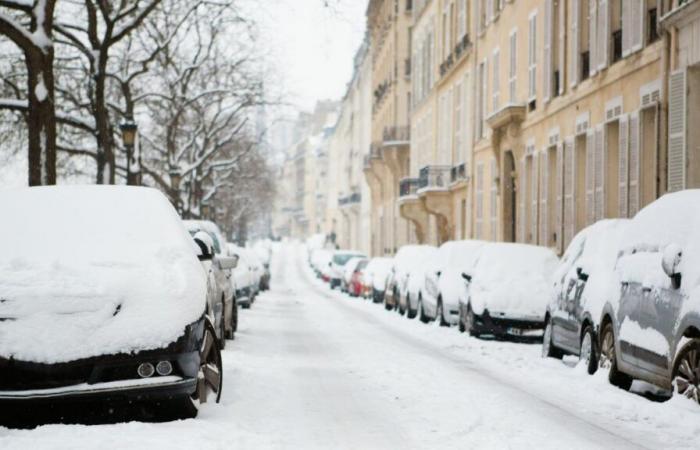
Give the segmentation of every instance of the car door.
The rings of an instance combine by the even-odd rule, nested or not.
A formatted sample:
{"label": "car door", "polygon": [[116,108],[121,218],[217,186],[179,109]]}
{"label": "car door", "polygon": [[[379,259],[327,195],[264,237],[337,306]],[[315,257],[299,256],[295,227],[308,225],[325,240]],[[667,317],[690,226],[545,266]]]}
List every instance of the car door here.
{"label": "car door", "polygon": [[577,248],[571,248],[567,251],[568,255],[565,259],[568,266],[568,270],[560,282],[555,308],[551,311],[553,332],[552,337],[554,344],[576,354],[579,350],[579,326],[582,296],[587,279],[587,275],[581,266],[581,262],[584,251],[585,242],[576,242]]}

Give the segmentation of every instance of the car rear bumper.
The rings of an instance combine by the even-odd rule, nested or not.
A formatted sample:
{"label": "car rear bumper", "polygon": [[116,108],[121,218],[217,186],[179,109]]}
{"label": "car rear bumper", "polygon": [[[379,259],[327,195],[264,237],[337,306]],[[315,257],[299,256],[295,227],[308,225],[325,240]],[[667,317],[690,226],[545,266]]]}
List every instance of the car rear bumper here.
{"label": "car rear bumper", "polygon": [[513,318],[501,318],[491,317],[487,311],[480,316],[474,315],[475,321],[473,325],[473,330],[480,334],[490,334],[501,337],[538,338],[543,336],[544,320],[521,319]]}
{"label": "car rear bumper", "polygon": [[58,388],[15,391],[0,391],[0,404],[17,404],[33,402],[54,402],[84,400],[145,400],[182,397],[192,395],[196,389],[196,378],[182,378],[178,376],[161,377],[91,384],[86,383],[77,385]]}

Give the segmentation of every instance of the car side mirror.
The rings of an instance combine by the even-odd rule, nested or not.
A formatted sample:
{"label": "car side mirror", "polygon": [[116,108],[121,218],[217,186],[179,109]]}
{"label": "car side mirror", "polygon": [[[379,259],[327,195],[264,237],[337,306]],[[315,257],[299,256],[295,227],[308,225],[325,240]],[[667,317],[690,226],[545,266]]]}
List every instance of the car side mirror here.
{"label": "car side mirror", "polygon": [[468,274],[464,273],[461,274],[462,277],[465,281],[470,283],[472,280],[472,276]]}
{"label": "car side mirror", "polygon": [[197,245],[199,247],[198,258],[201,261],[209,261],[213,259],[214,255],[214,245],[213,240],[209,234],[203,231],[198,231],[193,237],[194,241]]}
{"label": "car side mirror", "polygon": [[229,257],[221,257],[217,258],[217,261],[221,270],[231,270],[236,268],[238,264],[238,256],[233,255],[235,256]]}
{"label": "car side mirror", "polygon": [[662,269],[672,281],[673,288],[676,289],[680,288],[681,282],[680,264],[682,259],[682,250],[677,244],[670,244],[663,249],[662,262]]}
{"label": "car side mirror", "polygon": [[589,274],[585,273],[581,267],[577,267],[576,271],[578,279],[584,282],[587,282],[589,278]]}

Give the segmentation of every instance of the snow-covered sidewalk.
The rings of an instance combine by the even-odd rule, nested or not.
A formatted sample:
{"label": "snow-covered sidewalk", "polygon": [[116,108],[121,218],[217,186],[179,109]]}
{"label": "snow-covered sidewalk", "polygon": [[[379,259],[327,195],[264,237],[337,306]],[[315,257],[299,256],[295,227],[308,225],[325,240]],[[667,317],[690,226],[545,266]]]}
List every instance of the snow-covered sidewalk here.
{"label": "snow-covered sidewalk", "polygon": [[283,247],[273,262],[273,290],[261,296],[251,310],[241,311],[238,337],[224,353],[224,391],[222,403],[206,405],[197,420],[160,424],[135,423],[87,427],[54,425],[28,431],[0,429],[0,448],[4,449],[157,448],[181,449],[342,448],[352,449],[439,448],[695,448],[700,433],[700,407],[679,397],[659,404],[609,386],[603,372],[590,378],[582,368],[554,360],[541,360],[539,346],[472,339],[453,330],[409,321],[374,304],[333,292],[312,277],[297,247]]}

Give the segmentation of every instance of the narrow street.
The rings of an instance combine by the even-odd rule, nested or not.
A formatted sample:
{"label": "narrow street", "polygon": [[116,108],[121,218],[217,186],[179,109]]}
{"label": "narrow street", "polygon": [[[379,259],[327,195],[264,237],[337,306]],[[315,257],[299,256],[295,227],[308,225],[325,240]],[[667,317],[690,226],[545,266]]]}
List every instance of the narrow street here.
{"label": "narrow street", "polygon": [[387,448],[693,448],[700,429],[694,421],[696,405],[679,398],[660,404],[609,386],[604,375],[589,377],[571,360],[560,361],[540,359],[540,346],[478,340],[448,329],[408,320],[371,303],[332,292],[313,278],[298,247],[281,247],[273,261],[273,290],[259,298],[251,310],[241,311],[241,329],[225,352],[224,394],[221,404],[206,404],[197,420],[159,424],[134,423],[88,427],[53,425],[30,431],[0,429],[0,449],[50,448],[164,448],[181,449],[280,448]]}

